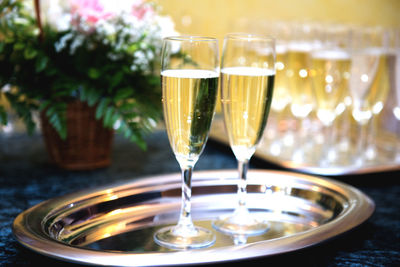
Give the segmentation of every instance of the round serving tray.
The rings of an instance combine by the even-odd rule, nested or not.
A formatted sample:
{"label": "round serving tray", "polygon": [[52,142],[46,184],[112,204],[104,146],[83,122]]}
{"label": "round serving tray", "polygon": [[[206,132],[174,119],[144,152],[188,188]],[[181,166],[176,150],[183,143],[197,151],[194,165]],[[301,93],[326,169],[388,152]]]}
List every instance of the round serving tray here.
{"label": "round serving tray", "polygon": [[[372,215],[375,207],[373,201],[357,189],[334,180],[289,172],[261,170],[251,170],[248,174],[248,205],[251,211],[270,220],[270,230],[263,235],[250,237],[235,237],[216,232],[216,243],[212,246],[204,249],[175,251],[158,246],[153,240],[154,231],[168,224],[173,224],[177,222],[180,207],[181,187],[180,173],[134,179],[129,182],[70,194],[43,202],[19,214],[12,225],[15,238],[23,245],[41,254],[67,261],[87,264],[129,266],[153,266],[214,263],[285,253],[314,245],[345,232],[359,225]],[[236,203],[236,190],[237,174],[236,170],[223,170],[219,171],[202,171],[194,172],[193,182],[192,211],[195,224],[211,229],[211,221],[218,216],[232,211]]]}

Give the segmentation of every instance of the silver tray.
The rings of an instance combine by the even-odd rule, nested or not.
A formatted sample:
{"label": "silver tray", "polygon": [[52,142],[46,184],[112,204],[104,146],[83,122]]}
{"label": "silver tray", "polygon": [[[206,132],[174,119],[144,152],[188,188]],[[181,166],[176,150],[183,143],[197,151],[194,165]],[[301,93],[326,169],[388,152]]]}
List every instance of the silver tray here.
{"label": "silver tray", "polygon": [[[206,249],[174,251],[156,245],[153,240],[153,232],[166,224],[176,224],[180,205],[180,173],[135,179],[129,182],[70,194],[43,202],[19,214],[13,222],[13,232],[17,240],[23,245],[41,254],[62,260],[78,263],[102,265],[135,266],[153,266],[214,263],[281,254],[314,245],[345,232],[359,225],[372,215],[375,206],[371,199],[354,187],[329,179],[324,179],[307,175],[288,172],[260,170],[251,170],[248,174],[248,205],[252,212],[256,212],[270,220],[270,230],[263,235],[247,238],[247,242],[235,246],[236,237],[228,236],[216,232],[217,238],[213,246]],[[219,171],[194,171],[192,206],[194,223],[210,229],[212,219],[219,215],[231,212],[236,202],[237,170],[223,170]]]}

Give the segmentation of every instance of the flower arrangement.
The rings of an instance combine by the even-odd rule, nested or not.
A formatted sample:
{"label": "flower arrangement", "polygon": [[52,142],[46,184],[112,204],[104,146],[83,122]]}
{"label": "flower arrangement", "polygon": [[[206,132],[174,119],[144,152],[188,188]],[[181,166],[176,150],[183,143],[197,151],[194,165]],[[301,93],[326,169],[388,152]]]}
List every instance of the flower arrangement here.
{"label": "flower arrangement", "polygon": [[65,115],[68,100],[78,99],[96,108],[96,118],[102,120],[104,127],[113,128],[141,147],[145,149],[144,135],[153,129],[161,114],[161,97],[158,70],[162,38],[175,33],[173,21],[168,17],[160,15],[155,4],[138,0],[76,0],[58,1],[54,0],[40,1],[3,0],[0,6],[0,85],[2,96],[8,101],[0,101],[0,124],[7,125],[7,109],[4,102],[8,102],[17,115],[24,121],[29,133],[34,131],[36,124],[34,118],[35,112],[44,112],[53,127],[64,140],[68,136]]}

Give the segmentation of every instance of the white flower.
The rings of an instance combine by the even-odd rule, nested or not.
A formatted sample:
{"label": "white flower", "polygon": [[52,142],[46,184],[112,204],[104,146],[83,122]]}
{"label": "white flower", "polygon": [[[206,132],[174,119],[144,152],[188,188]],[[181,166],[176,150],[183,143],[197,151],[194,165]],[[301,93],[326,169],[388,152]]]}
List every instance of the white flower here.
{"label": "white flower", "polygon": [[55,46],[56,52],[59,52],[63,50],[66,46],[67,42],[71,40],[74,36],[72,33],[68,33],[61,37],[59,41],[54,44]]}
{"label": "white flower", "polygon": [[153,60],[155,56],[153,52],[150,50],[149,50],[146,52],[146,56],[149,60]]}
{"label": "white flower", "polygon": [[172,19],[168,16],[155,16],[155,21],[156,25],[160,25],[161,32],[160,33],[161,37],[163,38],[169,36],[174,36],[178,35],[178,33],[175,29],[175,25]]}
{"label": "white flower", "polygon": [[41,1],[41,12],[43,19],[44,23],[46,23],[52,27],[59,31],[65,31],[71,28],[71,19],[72,17],[70,13],[66,11],[65,1],[60,1],[62,2],[61,4],[59,0],[43,0],[45,1]]}
{"label": "white flower", "polygon": [[134,62],[130,67],[131,70],[133,71],[137,71],[138,69],[138,68],[135,64]]}
{"label": "white flower", "polygon": [[114,25],[109,22],[104,20],[105,21],[100,21],[97,25],[97,32],[106,36],[108,36],[116,34],[116,29],[115,25]]}
{"label": "white flower", "polygon": [[70,50],[69,52],[71,55],[74,54],[77,48],[82,45],[85,39],[85,36],[80,34],[76,36],[75,37],[72,42],[70,46]]}

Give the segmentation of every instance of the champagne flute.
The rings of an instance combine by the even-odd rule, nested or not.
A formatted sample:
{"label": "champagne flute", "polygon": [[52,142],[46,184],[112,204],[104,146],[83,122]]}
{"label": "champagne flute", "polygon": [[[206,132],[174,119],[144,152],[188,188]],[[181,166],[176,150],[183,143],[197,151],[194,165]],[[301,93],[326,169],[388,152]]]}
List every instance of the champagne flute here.
{"label": "champagne flute", "polygon": [[249,161],[261,139],[266,125],[272,99],[275,70],[275,42],[273,38],[260,35],[242,34],[230,34],[225,37],[224,42],[221,72],[221,100],[224,117],[225,127],[227,131],[231,148],[238,162],[239,179],[238,186],[238,205],[233,213],[220,217],[213,222],[214,228],[221,232],[232,235],[250,236],[260,234],[268,230],[269,225],[267,221],[260,217],[258,218],[250,213],[246,205],[247,170]]}
{"label": "champagne flute", "polygon": [[316,97],[317,109],[316,113],[325,130],[324,136],[323,155],[320,162],[321,166],[331,165],[337,159],[337,152],[334,145],[335,129],[333,123],[338,115],[345,109],[344,99],[349,89],[349,84],[351,61],[349,50],[350,38],[351,36],[348,28],[337,25],[332,25],[325,29],[321,47],[311,52],[311,74],[314,91]]}
{"label": "champagne flute", "polygon": [[181,169],[182,175],[182,200],[179,220],[176,226],[164,227],[155,233],[154,238],[157,244],[174,249],[187,249],[207,247],[215,243],[215,236],[210,230],[194,226],[191,216],[191,189],[192,171],[206,143],[214,113],[218,89],[219,67],[218,42],[215,38],[190,36],[167,37],[163,40],[161,77],[162,79],[162,99],[166,128],[170,144]]}
{"label": "champagne flute", "polygon": [[397,119],[396,130],[396,141],[397,141],[395,149],[395,161],[400,164],[400,140],[399,142],[400,132],[400,48],[398,48],[396,52],[395,65],[395,70],[394,75],[395,75],[394,79],[396,99],[396,104],[394,108],[393,109],[393,113],[396,119]]}
{"label": "champagne flute", "polygon": [[282,131],[281,122],[288,118],[286,112],[291,100],[291,95],[289,89],[288,78],[286,74],[287,70],[288,56],[288,43],[291,32],[289,22],[251,18],[240,21],[242,25],[241,30],[258,34],[269,34],[275,38],[276,46],[276,61],[275,66],[276,72],[274,82],[274,86],[273,99],[271,105],[271,111],[269,115],[269,119],[270,121],[267,128],[266,128],[263,141],[267,141],[269,145],[269,151],[271,155],[276,156],[282,155],[283,152],[289,150],[284,150],[283,146],[291,146],[290,142],[293,138],[291,131],[286,130]]}
{"label": "champagne flute", "polygon": [[394,158],[395,162],[400,163],[400,143],[399,139],[400,135],[400,28],[395,28],[390,31],[391,35],[390,42],[390,48],[392,56],[389,61],[389,72],[391,89],[394,94],[394,106],[392,110],[394,117],[396,120],[395,131],[396,135],[395,152]]}
{"label": "champagne flute", "polygon": [[262,34],[267,33],[274,37],[276,41],[276,61],[275,65],[276,73],[274,83],[273,99],[271,105],[271,114],[268,116],[273,119],[272,123],[270,122],[266,130],[265,137],[272,140],[269,145],[269,151],[271,155],[276,156],[282,155],[284,151],[285,141],[289,139],[289,144],[292,137],[291,132],[286,130],[282,131],[281,123],[287,119],[287,108],[292,100],[289,88],[288,78],[286,74],[287,73],[288,57],[288,41],[291,33],[289,24],[281,21],[265,21],[261,25]]}
{"label": "champagne flute", "polygon": [[315,24],[309,23],[299,23],[292,26],[292,37],[288,47],[288,57],[287,74],[291,96],[290,111],[300,124],[298,128],[297,135],[296,146],[291,159],[297,163],[303,162],[305,158],[305,152],[308,142],[307,138],[308,128],[307,123],[310,122],[309,116],[315,107],[315,98],[310,75],[311,53],[319,44],[319,37],[320,29]]}
{"label": "champagne flute", "polygon": [[364,164],[366,158],[364,154],[364,150],[367,139],[367,128],[374,114],[374,107],[387,94],[387,86],[380,88],[374,85],[374,81],[378,81],[387,76],[386,65],[386,56],[383,52],[379,39],[376,38],[374,30],[370,28],[353,29],[352,38],[352,62],[350,80],[350,91],[353,99],[352,104],[352,115],[358,126],[360,134],[357,143],[356,152],[354,162],[356,166],[360,166]]}
{"label": "champagne flute", "polygon": [[[378,157],[378,148],[376,142],[378,122],[377,118],[383,109],[392,85],[390,80],[391,72],[390,66],[395,56],[389,44],[390,40],[390,33],[389,29],[379,27],[375,27],[370,29],[373,49],[376,50],[379,57],[377,71],[374,79],[371,85],[371,93],[368,98],[369,101],[372,108],[372,116],[368,124],[368,139],[367,143],[368,145],[365,151],[365,155],[366,163],[374,163]],[[379,155],[380,158],[383,155]]]}

